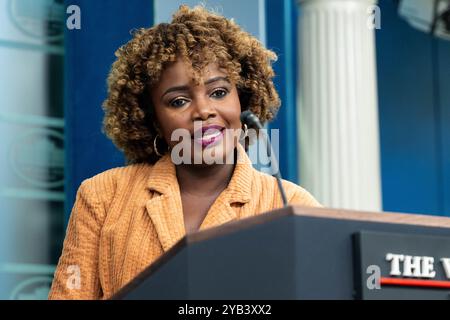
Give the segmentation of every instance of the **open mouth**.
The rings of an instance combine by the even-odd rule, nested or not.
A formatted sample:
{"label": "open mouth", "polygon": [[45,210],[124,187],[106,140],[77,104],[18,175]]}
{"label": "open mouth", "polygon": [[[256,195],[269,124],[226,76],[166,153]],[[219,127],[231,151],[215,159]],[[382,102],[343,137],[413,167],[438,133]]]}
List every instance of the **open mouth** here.
{"label": "open mouth", "polygon": [[210,126],[203,127],[199,130],[196,131],[193,136],[193,140],[197,143],[201,145],[203,147],[207,147],[223,139],[224,131],[225,133],[225,128],[221,126],[214,125],[210,125]]}

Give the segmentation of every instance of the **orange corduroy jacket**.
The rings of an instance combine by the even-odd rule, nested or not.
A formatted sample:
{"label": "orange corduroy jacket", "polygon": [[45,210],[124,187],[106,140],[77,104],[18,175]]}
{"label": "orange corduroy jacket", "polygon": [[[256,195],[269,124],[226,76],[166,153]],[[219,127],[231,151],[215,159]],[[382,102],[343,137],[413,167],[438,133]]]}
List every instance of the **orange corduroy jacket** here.
{"label": "orange corduroy jacket", "polygon": [[[108,299],[121,288],[178,242],[186,234],[184,224],[181,198],[174,165],[168,154],[153,165],[147,164],[137,164],[109,170],[84,181],[79,188],[68,226],[61,256],[54,277],[48,299]],[[210,208],[200,227],[200,231],[232,221],[242,219],[282,207],[282,202],[275,178],[254,169],[242,146],[238,146],[239,159],[227,188],[221,193]],[[289,204],[308,206],[321,206],[305,189],[284,179],[283,183]]]}

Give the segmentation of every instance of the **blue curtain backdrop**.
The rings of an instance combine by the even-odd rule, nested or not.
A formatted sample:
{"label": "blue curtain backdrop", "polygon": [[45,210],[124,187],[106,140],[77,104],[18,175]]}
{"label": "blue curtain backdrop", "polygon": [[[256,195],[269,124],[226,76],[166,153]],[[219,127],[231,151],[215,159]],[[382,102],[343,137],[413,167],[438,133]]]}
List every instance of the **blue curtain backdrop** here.
{"label": "blue curtain backdrop", "polygon": [[441,150],[440,152],[441,160],[437,163],[442,169],[440,173],[441,175],[440,183],[441,187],[440,198],[442,202],[444,216],[450,216],[450,41],[435,40],[435,48],[436,60],[435,68],[437,76],[437,80],[439,85],[437,93],[438,103],[436,106],[438,114],[437,120],[439,124],[438,129],[439,138],[438,141]]}
{"label": "blue curtain backdrop", "polygon": [[295,0],[266,0],[266,23],[267,47],[278,54],[278,60],[274,65],[274,69],[276,76],[274,80],[275,85],[282,101],[281,107],[276,118],[270,123],[269,128],[280,129],[280,133],[279,160],[282,177],[295,183],[299,183],[298,168],[297,123],[296,84],[297,86],[297,26],[298,6]]}
{"label": "blue curtain backdrop", "polygon": [[383,209],[389,211],[450,215],[450,64],[450,42],[441,40],[413,28],[398,16],[394,1],[380,1],[381,15],[381,28],[376,33],[381,153]]}
{"label": "blue curtain backdrop", "polygon": [[110,0],[106,1],[78,0],[66,0],[66,6],[77,5],[81,8],[81,30],[67,30],[65,36],[65,98],[66,144],[65,171],[66,181],[65,185],[66,195],[65,209],[67,223],[77,190],[83,180],[110,168],[124,165],[124,158],[101,131],[103,113],[101,106],[106,96],[106,79],[111,65],[115,59],[114,53],[117,48],[131,39],[130,31],[135,28],[152,26],[153,22],[153,1],[147,0]]}

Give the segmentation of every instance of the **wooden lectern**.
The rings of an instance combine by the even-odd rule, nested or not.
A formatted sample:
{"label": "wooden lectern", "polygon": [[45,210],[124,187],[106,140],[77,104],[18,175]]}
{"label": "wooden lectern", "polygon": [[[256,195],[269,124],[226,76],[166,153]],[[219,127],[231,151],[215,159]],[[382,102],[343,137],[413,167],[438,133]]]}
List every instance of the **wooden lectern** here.
{"label": "wooden lectern", "polygon": [[389,213],[377,213],[302,207],[287,207],[247,219],[233,222],[187,236],[116,294],[113,299],[259,299],[450,299],[450,218],[420,215]]}

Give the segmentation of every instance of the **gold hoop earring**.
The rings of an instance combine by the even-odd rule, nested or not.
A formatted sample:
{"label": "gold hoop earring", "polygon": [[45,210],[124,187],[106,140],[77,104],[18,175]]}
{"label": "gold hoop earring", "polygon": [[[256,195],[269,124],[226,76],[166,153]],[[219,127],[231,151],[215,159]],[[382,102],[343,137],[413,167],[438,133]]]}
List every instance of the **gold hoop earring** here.
{"label": "gold hoop earring", "polygon": [[157,144],[156,142],[158,137],[159,137],[159,133],[157,136],[156,135],[153,142],[154,150],[157,156],[162,157],[163,157],[163,154],[160,153],[157,148]]}

